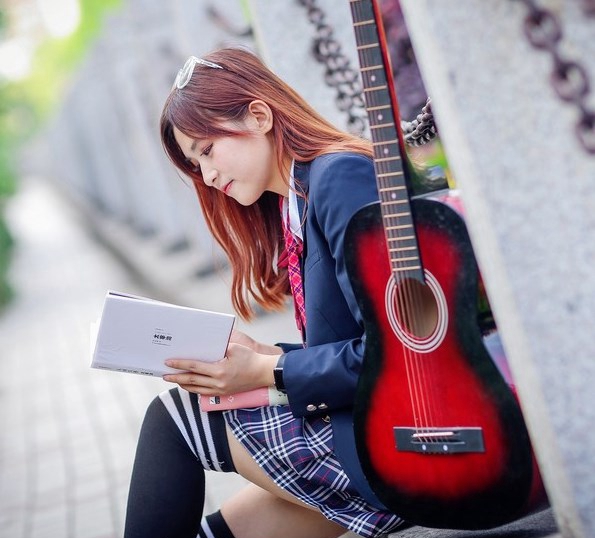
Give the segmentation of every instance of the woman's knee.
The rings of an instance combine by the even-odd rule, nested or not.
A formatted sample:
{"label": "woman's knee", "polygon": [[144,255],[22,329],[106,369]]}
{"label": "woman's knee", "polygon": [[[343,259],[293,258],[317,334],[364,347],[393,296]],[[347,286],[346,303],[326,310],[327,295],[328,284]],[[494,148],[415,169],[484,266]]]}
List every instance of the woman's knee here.
{"label": "woman's knee", "polygon": [[145,430],[150,430],[151,432],[158,431],[163,429],[170,430],[172,426],[175,426],[160,397],[156,396],[149,404],[146,409],[141,428],[141,433]]}
{"label": "woman's knee", "polygon": [[203,412],[200,408],[196,395],[176,388],[162,393],[153,400],[147,408],[141,432],[141,438],[146,430],[145,437],[154,436],[162,441],[148,441],[155,443],[159,442],[170,446],[175,443],[178,449],[185,451],[201,464],[205,469],[223,472],[236,472],[229,450],[226,432],[225,420],[221,412]]}

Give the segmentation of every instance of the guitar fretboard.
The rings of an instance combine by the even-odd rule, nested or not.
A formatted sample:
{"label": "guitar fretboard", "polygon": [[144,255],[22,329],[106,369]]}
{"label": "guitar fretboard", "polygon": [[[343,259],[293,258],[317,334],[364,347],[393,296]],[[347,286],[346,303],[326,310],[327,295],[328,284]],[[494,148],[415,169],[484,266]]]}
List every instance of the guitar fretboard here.
{"label": "guitar fretboard", "polygon": [[399,279],[409,277],[424,281],[423,273],[412,214],[408,187],[402,159],[402,147],[397,126],[399,121],[392,79],[386,77],[391,73],[383,37],[383,32],[379,31],[381,20],[371,0],[351,0],[350,3],[367,111],[374,151],[374,164],[391,270]]}

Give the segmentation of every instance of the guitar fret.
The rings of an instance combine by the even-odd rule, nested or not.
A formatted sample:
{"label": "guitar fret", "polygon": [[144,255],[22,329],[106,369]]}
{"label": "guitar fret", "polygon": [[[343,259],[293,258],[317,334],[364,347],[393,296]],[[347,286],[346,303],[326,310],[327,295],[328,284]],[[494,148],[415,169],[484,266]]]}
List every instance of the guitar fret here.
{"label": "guitar fret", "polygon": [[392,242],[399,241],[414,240],[415,238],[415,236],[411,235],[413,236],[407,236],[393,237],[389,237],[388,236],[387,241]]}
{"label": "guitar fret", "polygon": [[370,128],[373,129],[384,128],[389,127],[393,127],[394,124],[390,122],[388,123],[381,124],[375,125],[371,125]]}
{"label": "guitar fret", "polygon": [[375,21],[374,19],[370,19],[369,20],[359,21],[361,22],[356,22],[352,25],[355,27],[358,27],[371,24],[375,25]]}
{"label": "guitar fret", "polygon": [[381,141],[373,142],[372,145],[374,146],[385,145],[393,143],[398,143],[398,139],[391,139],[393,140]]}
{"label": "guitar fret", "polygon": [[406,199],[402,199],[404,200],[389,200],[382,202],[384,205],[395,204],[407,204],[410,202]]}
{"label": "guitar fret", "polygon": [[408,216],[411,214],[408,212],[403,212],[401,213],[396,213],[386,214],[382,216],[385,218],[399,218]]}
{"label": "guitar fret", "polygon": [[364,88],[364,92],[372,92],[376,91],[385,90],[387,89],[387,85],[383,85],[379,86],[367,88]]}
{"label": "guitar fret", "polygon": [[[386,178],[395,177],[403,174],[399,171],[393,171],[391,172],[384,172],[378,173],[376,174],[377,178]],[[381,188],[384,193],[384,191],[397,190],[402,190],[406,187],[403,185],[395,185],[391,187],[389,186]]]}
{"label": "guitar fret", "polygon": [[[391,108],[391,105],[390,104],[387,104],[383,105],[370,107],[366,107],[368,112],[373,111],[389,109]],[[390,124],[393,125],[395,124]]]}
{"label": "guitar fret", "polygon": [[417,250],[417,247],[415,246],[409,246],[407,247],[403,247],[389,248],[388,251],[389,253],[396,252],[408,251],[413,250]]}
{"label": "guitar fret", "polygon": [[392,260],[393,262],[398,261],[398,262],[415,261],[419,261],[419,257],[417,256],[413,256],[415,257],[409,257],[397,258]]}
{"label": "guitar fret", "polygon": [[369,66],[365,67],[363,67],[359,70],[362,72],[365,72],[373,70],[382,69],[383,71],[383,65],[381,64],[378,64]]}
{"label": "guitar fret", "polygon": [[[389,157],[385,158],[375,159],[375,162],[380,162],[397,161],[402,159],[399,157]],[[396,174],[403,175],[403,172],[401,171],[397,171],[399,172],[395,172]]]}
{"label": "guitar fret", "polygon": [[385,226],[385,228],[384,229],[388,231],[395,230],[404,230],[408,228],[413,228],[413,224],[401,224],[397,226]]}
{"label": "guitar fret", "polygon": [[378,47],[378,43],[377,42],[373,43],[364,45],[360,45],[356,47],[359,50],[364,50]]}
{"label": "guitar fret", "polygon": [[[383,187],[378,189],[380,193],[385,192],[389,192],[397,190],[402,190],[406,189],[406,187],[401,185],[402,186]],[[382,177],[387,176],[394,175],[394,173],[389,173],[391,174],[386,173],[388,174],[378,174],[377,177]]]}
{"label": "guitar fret", "polygon": [[420,270],[421,268],[421,266],[417,265],[416,266],[406,267],[393,267],[394,272],[395,271],[402,272],[416,270]]}

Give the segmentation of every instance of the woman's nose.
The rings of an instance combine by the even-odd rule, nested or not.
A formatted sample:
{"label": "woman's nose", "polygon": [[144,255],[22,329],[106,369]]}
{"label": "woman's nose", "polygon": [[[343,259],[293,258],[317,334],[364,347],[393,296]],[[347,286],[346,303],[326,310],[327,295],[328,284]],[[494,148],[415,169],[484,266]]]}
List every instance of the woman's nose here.
{"label": "woman's nose", "polygon": [[214,186],[218,175],[217,170],[213,168],[208,168],[210,169],[203,170],[203,180],[206,185],[210,187]]}

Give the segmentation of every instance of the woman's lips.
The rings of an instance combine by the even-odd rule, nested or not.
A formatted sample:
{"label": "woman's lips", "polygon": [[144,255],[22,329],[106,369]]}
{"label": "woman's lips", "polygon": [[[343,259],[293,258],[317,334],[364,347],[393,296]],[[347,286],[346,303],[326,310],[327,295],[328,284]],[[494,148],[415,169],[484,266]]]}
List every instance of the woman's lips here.
{"label": "woman's lips", "polygon": [[234,180],[230,181],[223,187],[222,192],[227,195],[230,189],[233,182],[233,181]]}

